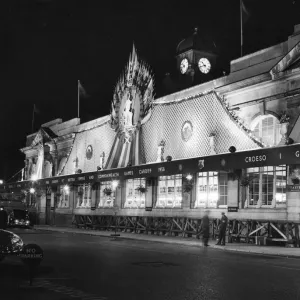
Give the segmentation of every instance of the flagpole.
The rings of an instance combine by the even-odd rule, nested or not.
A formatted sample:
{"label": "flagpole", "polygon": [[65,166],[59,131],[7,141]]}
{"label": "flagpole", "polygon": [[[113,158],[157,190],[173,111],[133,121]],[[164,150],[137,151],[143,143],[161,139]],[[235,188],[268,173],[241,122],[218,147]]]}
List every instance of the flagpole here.
{"label": "flagpole", "polygon": [[32,118],[32,134],[34,131],[34,114],[35,108],[35,104],[34,104]]}
{"label": "flagpole", "polygon": [[242,9],[242,0],[240,0],[240,19],[241,35],[241,58],[243,55],[243,25],[242,12],[243,14]]}
{"label": "flagpole", "polygon": [[79,89],[79,85],[80,83],[78,79],[78,117],[79,119],[79,114],[80,104],[80,100]]}

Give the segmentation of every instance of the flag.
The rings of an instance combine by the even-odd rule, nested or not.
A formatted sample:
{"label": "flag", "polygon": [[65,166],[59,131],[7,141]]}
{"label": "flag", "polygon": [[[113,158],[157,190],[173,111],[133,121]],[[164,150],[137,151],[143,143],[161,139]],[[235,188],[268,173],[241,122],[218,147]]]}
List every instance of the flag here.
{"label": "flag", "polygon": [[88,95],[85,90],[81,83],[80,84],[80,80],[78,80],[78,91],[79,95],[83,97],[87,97]]}
{"label": "flag", "polygon": [[248,10],[244,4],[244,0],[240,0],[241,10],[241,14],[242,22],[245,23],[247,22],[250,16],[250,13],[249,8]]}
{"label": "flag", "polygon": [[34,103],[34,108],[33,109],[34,113],[40,114],[41,112],[36,106]]}

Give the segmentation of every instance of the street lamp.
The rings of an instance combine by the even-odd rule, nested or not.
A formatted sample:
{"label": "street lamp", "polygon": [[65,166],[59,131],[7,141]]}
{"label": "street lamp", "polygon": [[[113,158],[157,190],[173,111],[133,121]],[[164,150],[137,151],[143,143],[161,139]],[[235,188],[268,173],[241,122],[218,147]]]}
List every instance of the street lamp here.
{"label": "street lamp", "polygon": [[192,181],[193,176],[190,174],[189,173],[186,177],[186,179],[190,181],[191,179]]}
{"label": "street lamp", "polygon": [[35,189],[34,188],[30,188],[29,192],[32,194],[36,193],[35,192]]}
{"label": "street lamp", "polygon": [[112,188],[115,189],[118,187],[119,183],[119,181],[117,180],[113,180],[112,183]]}
{"label": "street lamp", "polygon": [[70,188],[68,185],[65,185],[63,188],[67,196],[69,194]]}
{"label": "street lamp", "polygon": [[4,184],[4,180],[0,179],[0,185]]}

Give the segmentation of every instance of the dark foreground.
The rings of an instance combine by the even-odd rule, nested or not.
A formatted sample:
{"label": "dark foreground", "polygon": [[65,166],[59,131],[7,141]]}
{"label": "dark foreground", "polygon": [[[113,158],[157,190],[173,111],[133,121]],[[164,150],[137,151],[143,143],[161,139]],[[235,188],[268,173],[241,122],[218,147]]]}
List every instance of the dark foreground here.
{"label": "dark foreground", "polygon": [[212,299],[300,299],[300,259],[291,259],[278,257],[251,255],[225,252],[210,248],[182,246],[168,244],[128,240],[114,240],[109,238],[66,233],[26,230],[13,230],[22,237],[25,243],[33,242],[39,244],[44,249],[44,258],[32,287],[29,287],[26,269],[19,259],[14,257],[5,260],[0,265],[1,300],[18,299],[27,300],[62,300],[73,299],[92,300],[101,299],[160,300],[164,299],[181,300]]}

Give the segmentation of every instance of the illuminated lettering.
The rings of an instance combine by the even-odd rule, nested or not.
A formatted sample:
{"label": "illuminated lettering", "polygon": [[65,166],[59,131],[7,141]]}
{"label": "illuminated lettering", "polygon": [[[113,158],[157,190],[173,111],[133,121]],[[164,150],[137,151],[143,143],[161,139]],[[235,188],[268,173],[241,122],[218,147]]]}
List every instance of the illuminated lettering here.
{"label": "illuminated lettering", "polygon": [[158,172],[164,172],[165,170],[165,168],[163,167],[159,167],[158,170]]}
{"label": "illuminated lettering", "polygon": [[295,156],[298,157],[299,157],[299,150],[298,150],[295,152]]}
{"label": "illuminated lettering", "polygon": [[153,172],[152,171],[151,167],[150,169],[147,169],[139,170],[139,174],[145,174]]}
{"label": "illuminated lettering", "polygon": [[257,162],[266,161],[267,160],[267,156],[265,155],[258,155],[260,156],[245,157],[245,162],[248,163],[253,162]]}
{"label": "illuminated lettering", "polygon": [[132,175],[133,177],[133,171],[128,171],[123,173],[125,174],[123,175],[127,176]]}

